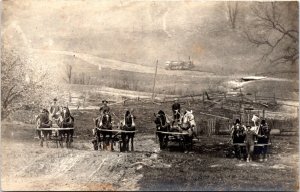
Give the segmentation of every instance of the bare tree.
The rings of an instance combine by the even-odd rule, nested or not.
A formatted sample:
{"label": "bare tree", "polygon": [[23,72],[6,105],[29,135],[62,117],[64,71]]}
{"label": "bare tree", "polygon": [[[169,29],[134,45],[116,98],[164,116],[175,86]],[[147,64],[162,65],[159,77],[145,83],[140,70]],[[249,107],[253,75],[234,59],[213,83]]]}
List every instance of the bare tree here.
{"label": "bare tree", "polygon": [[236,28],[236,20],[238,13],[238,2],[231,1],[227,1],[226,3],[227,9],[228,17],[230,24],[231,28],[234,29]]}
{"label": "bare tree", "polygon": [[65,71],[66,77],[64,77],[64,80],[69,84],[71,84],[72,76],[72,72],[73,68],[72,65],[68,64],[65,66]]}
{"label": "bare tree", "polygon": [[[72,65],[68,64],[66,64],[65,69],[65,71],[66,77],[62,78],[69,84],[73,83],[72,82],[72,69],[73,69]],[[69,96],[69,102],[73,101],[72,100],[71,91],[69,87],[69,94],[68,92]]]}
{"label": "bare tree", "polygon": [[254,19],[249,26],[246,31],[246,36],[249,41],[250,42],[258,47],[263,47],[263,54],[260,62],[269,62],[275,65],[286,63],[295,64],[298,60],[299,56],[298,51],[298,34],[299,36],[298,28],[298,24],[290,22],[298,18],[298,9],[290,9],[290,6],[295,6],[295,4],[290,5],[287,3],[294,3],[292,2],[284,2],[259,3],[257,2],[252,8],[252,12]]}

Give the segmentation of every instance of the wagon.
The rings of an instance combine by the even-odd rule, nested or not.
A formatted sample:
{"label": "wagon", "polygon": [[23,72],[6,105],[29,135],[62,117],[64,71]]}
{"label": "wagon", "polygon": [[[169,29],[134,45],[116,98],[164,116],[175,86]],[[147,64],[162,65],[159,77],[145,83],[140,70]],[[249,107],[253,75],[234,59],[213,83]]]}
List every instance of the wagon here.
{"label": "wagon", "polygon": [[[269,142],[265,144],[259,143],[258,144],[255,140],[254,147],[254,155],[258,156],[259,155],[260,155],[259,151],[264,147],[267,147],[272,146],[271,140],[269,140]],[[246,144],[244,143],[235,143],[231,142],[231,145],[234,147],[240,147],[240,150],[239,150],[241,154],[239,154],[239,155],[243,155],[242,154],[245,155],[245,154],[242,153],[245,153],[246,149]],[[266,154],[267,156],[269,153],[269,149]]]}
{"label": "wagon", "polygon": [[[40,139],[40,144],[43,148],[43,141],[46,141],[47,148],[48,146],[48,142],[49,140],[57,144],[56,145],[57,149],[59,146],[63,147],[63,139],[66,137],[59,135],[59,131],[63,131],[74,130],[74,128],[59,128],[57,125],[56,127],[46,128],[36,128],[36,133],[41,136],[37,136],[34,138]],[[76,136],[71,136],[72,141],[73,139]],[[67,147],[70,147],[70,145],[67,145]],[[46,136],[49,135],[48,137]]]}
{"label": "wagon", "polygon": [[186,131],[179,132],[179,131],[174,132],[166,131],[156,131],[156,136],[160,137],[159,136],[161,135],[163,139],[159,139],[160,148],[163,149],[167,148],[170,142],[177,143],[178,143],[180,148],[185,150],[186,152],[189,148],[190,150],[193,148],[194,142],[193,137],[191,137],[189,133]]}

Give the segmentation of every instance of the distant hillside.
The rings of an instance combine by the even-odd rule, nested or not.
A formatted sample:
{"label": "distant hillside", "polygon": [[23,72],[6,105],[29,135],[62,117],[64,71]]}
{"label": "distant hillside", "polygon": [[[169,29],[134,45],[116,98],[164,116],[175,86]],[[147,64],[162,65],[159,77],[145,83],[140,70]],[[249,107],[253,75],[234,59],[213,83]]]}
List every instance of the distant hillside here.
{"label": "distant hillside", "polygon": [[[4,12],[3,19],[3,40],[16,48],[21,47],[27,47],[50,50],[71,51],[99,56],[104,58],[140,64],[146,66],[154,66],[157,58],[162,69],[166,60],[187,60],[190,55],[196,66],[196,70],[213,72],[220,74],[273,72],[284,71],[294,71],[298,66],[268,66],[260,62],[261,50],[249,43],[245,36],[244,24],[253,18],[250,13],[251,2],[239,2],[239,12],[235,30],[231,29],[228,19],[226,2],[168,1],[157,2],[143,1],[124,2],[114,1],[110,2],[104,1],[56,1],[49,3],[38,1],[30,0],[22,4],[9,1],[3,2]],[[95,74],[95,67],[87,65],[83,61],[74,60],[71,56],[59,61],[61,64],[68,63],[75,65],[76,71],[90,71]]]}

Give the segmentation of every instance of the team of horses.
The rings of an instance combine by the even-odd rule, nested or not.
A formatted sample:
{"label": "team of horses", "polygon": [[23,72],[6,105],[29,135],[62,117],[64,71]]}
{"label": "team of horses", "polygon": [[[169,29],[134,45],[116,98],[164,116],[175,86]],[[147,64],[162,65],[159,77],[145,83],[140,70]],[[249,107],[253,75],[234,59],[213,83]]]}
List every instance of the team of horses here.
{"label": "team of horses", "polygon": [[[160,149],[164,149],[167,148],[169,140],[173,140],[178,141],[182,147],[186,150],[191,150],[193,145],[193,139],[196,135],[196,125],[192,109],[191,111],[186,110],[183,114],[182,114],[177,111],[175,116],[178,116],[178,119],[173,119],[172,124],[169,117],[164,111],[160,110],[159,110],[157,114],[153,113],[155,118],[154,122],[156,125],[157,136],[159,140],[160,148]],[[170,139],[170,137],[172,138],[174,139]]]}
{"label": "team of horses", "polygon": [[[117,139],[116,135],[121,135],[121,141],[119,142],[121,151],[129,151],[129,142],[131,147],[130,151],[134,151],[134,144],[133,146],[136,127],[135,126],[135,117],[132,113],[132,111],[126,110],[124,117],[124,119],[120,121],[117,125],[117,128],[115,132],[113,131],[112,118],[111,114],[109,113],[105,113],[94,120],[95,124],[95,128],[93,130],[93,134],[96,138],[92,141],[95,150],[101,149],[106,150],[108,149],[113,150],[114,143]],[[101,143],[103,144],[101,147]],[[122,131],[117,131],[120,130]]]}
{"label": "team of horses", "polygon": [[[36,123],[37,133],[40,140],[40,145],[43,146],[43,142],[45,141],[46,143],[47,148],[48,146],[49,141],[53,135],[53,130],[55,136],[58,141],[60,146],[63,147],[63,140],[65,139],[66,144],[67,148],[71,147],[71,143],[73,142],[74,129],[74,117],[72,116],[68,107],[60,107],[60,110],[55,114],[56,118],[52,117],[52,119],[49,115],[49,111],[47,109],[43,109],[41,113],[40,114],[36,116]],[[58,127],[59,129],[51,129],[49,128],[53,128],[54,122]]]}
{"label": "team of horses", "polygon": [[[120,147],[120,151],[134,151],[134,139],[136,127],[135,122],[136,117],[132,113],[133,111],[126,110],[123,118],[117,125],[117,129],[113,129],[112,117],[110,113],[107,112],[94,119],[95,128],[92,130],[94,138],[92,142],[95,150],[101,149],[104,150],[114,150],[113,147],[116,141],[119,141]],[[196,136],[197,128],[193,113],[193,111],[186,110],[183,114],[178,112],[176,113],[177,119],[170,118],[163,110],[160,110],[156,113],[154,113],[154,122],[156,126],[156,132],[159,142],[160,149],[164,149],[167,148],[170,141],[178,141],[186,151],[192,150],[193,144],[193,140]],[[74,129],[74,117],[72,116],[68,107],[60,107],[60,110],[55,114],[56,118],[50,117],[47,109],[43,109],[41,113],[36,116],[37,133],[39,137],[41,147],[45,141],[47,146],[49,141],[53,135],[53,131],[61,147],[63,147],[63,141],[65,140],[67,148],[71,147],[71,143],[73,142]],[[256,131],[257,140],[255,142],[258,144],[262,144],[258,152],[260,154],[265,158],[267,152],[269,140],[270,130],[267,126],[261,126],[266,123],[263,119],[263,124],[259,124],[255,118],[253,127]],[[246,135],[245,132],[245,127],[238,124],[236,124],[233,129],[231,135],[233,144],[244,144]],[[241,158],[242,154],[252,155],[254,148],[246,149],[246,153],[241,145],[234,145],[234,151],[236,158]],[[55,122],[59,129],[52,129]],[[116,136],[120,135],[120,139]]]}
{"label": "team of horses", "polygon": [[[254,118],[256,119],[252,119],[254,126],[247,126],[248,128],[240,124],[239,120],[237,120],[237,122],[233,127],[231,135],[231,139],[234,146],[234,156],[238,159],[247,159],[247,161],[251,160],[253,158],[254,154],[259,156],[259,158],[262,162],[263,159],[266,160],[267,150],[268,152],[268,146],[270,143],[270,134],[271,130],[265,121],[266,120],[262,120],[259,124],[258,119]],[[251,141],[252,145],[250,147],[249,144],[249,140],[248,142],[246,138],[247,134],[246,131],[252,131],[253,133],[253,141]],[[260,147],[256,148],[255,149],[255,145]],[[246,144],[245,146],[243,145]]]}

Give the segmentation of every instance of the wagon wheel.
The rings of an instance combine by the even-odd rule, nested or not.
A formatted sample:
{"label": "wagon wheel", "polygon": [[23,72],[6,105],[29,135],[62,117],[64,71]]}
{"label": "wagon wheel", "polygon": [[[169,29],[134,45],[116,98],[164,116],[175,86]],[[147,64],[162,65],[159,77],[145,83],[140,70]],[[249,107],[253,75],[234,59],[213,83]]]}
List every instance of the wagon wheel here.
{"label": "wagon wheel", "polygon": [[178,140],[179,146],[179,148],[184,150],[185,146],[185,142],[183,137],[181,135],[180,137],[175,140]]}
{"label": "wagon wheel", "polygon": [[94,140],[92,141],[94,149],[94,150],[98,150],[99,148],[99,139],[96,131],[93,130]]}
{"label": "wagon wheel", "polygon": [[166,149],[168,146],[168,135],[165,135],[163,139],[163,144],[162,142],[163,149]]}
{"label": "wagon wheel", "polygon": [[98,150],[98,144],[99,146],[97,137],[95,137],[94,141],[93,139],[93,144],[94,150]]}

